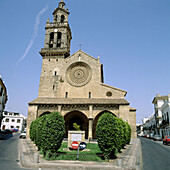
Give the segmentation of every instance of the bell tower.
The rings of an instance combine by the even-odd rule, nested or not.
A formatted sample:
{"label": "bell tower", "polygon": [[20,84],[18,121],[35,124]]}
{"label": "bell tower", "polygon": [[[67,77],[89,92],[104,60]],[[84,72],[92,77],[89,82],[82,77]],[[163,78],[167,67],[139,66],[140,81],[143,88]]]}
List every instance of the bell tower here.
{"label": "bell tower", "polygon": [[72,37],[71,32],[71,30],[68,23],[68,17],[69,13],[68,9],[65,8],[65,3],[61,0],[61,2],[59,2],[58,6],[54,11],[52,14],[53,14],[53,22],[50,22],[48,18],[47,21],[45,29],[46,30],[45,39],[44,48],[41,49],[40,53],[42,57],[47,56],[53,56],[53,58],[65,58],[69,56],[70,54],[70,46]]}

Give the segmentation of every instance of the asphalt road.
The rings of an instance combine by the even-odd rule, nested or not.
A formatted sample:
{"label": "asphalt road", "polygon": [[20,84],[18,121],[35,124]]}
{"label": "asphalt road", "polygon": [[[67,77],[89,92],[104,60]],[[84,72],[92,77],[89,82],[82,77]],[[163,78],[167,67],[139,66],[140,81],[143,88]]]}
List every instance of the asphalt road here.
{"label": "asphalt road", "polygon": [[23,170],[27,170],[25,169],[20,167],[20,165],[18,161],[18,146],[19,134],[14,134],[16,135],[12,135],[14,136],[10,138],[5,140],[0,140],[0,170],[18,170],[22,169]]}
{"label": "asphalt road", "polygon": [[162,141],[155,141],[145,138],[140,138],[141,140],[142,154],[143,170],[170,170],[170,144],[169,146],[165,145],[162,144]]}

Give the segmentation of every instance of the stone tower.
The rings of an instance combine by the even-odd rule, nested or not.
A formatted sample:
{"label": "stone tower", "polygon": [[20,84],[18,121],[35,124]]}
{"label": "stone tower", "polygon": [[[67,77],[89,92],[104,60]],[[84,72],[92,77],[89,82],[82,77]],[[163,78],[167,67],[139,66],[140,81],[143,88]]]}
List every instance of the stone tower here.
{"label": "stone tower", "polygon": [[[61,2],[59,2],[58,8],[55,9],[53,13],[53,22],[50,22],[48,18],[45,29],[46,29],[45,40],[44,48],[41,49],[40,53],[43,59],[42,69],[41,74],[39,89],[39,97],[47,97],[47,96],[51,97],[56,96],[57,89],[59,81],[62,81],[62,77],[60,75],[60,61],[65,59],[66,58],[70,55],[70,45],[72,37],[71,32],[71,30],[68,21],[68,17],[69,13],[68,9],[65,9],[65,3],[61,0]],[[59,65],[58,67],[56,66]]]}
{"label": "stone tower", "polygon": [[53,13],[53,21],[51,24],[48,18],[45,29],[46,29],[44,48],[41,49],[40,53],[42,57],[42,67],[39,88],[38,98],[37,98],[29,103],[27,123],[27,137],[29,137],[29,130],[31,122],[37,118],[45,114],[48,114],[54,111],[58,111],[64,117],[66,129],[66,138],[68,130],[73,130],[73,123],[80,125],[81,130],[85,131],[85,137],[89,139],[96,138],[96,127],[99,117],[105,112],[109,112],[116,116],[126,121],[131,125],[132,131],[132,137],[136,138],[136,109],[132,108],[129,103],[125,98],[127,92],[123,90],[104,84],[103,70],[103,66],[100,62],[99,57],[95,58],[80,50],[71,55],[70,54],[70,45],[72,37],[71,34],[71,30],[68,23],[68,17],[69,13],[68,9],[65,9],[65,3],[61,0]]}

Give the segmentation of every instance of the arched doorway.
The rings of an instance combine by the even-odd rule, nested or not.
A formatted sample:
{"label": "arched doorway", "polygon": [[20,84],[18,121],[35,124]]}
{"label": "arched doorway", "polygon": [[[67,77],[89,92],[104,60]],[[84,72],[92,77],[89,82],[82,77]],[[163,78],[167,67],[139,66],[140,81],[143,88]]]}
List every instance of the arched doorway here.
{"label": "arched doorway", "polygon": [[93,135],[93,139],[96,139],[97,138],[96,133],[96,128],[99,117],[103,114],[107,112],[107,113],[111,113],[112,114],[116,117],[116,115],[109,111],[105,110],[106,111],[103,111],[98,114],[97,115],[94,120],[93,123],[93,131],[92,129],[93,133],[92,131]]}
{"label": "arched doorway", "polygon": [[88,117],[87,119],[86,115],[79,111],[72,111],[68,113],[64,116],[65,124],[66,132],[65,136],[67,139],[68,135],[68,131],[71,130],[76,130],[73,127],[73,123],[77,123],[75,124],[80,125],[80,130],[86,131],[85,132],[85,138],[88,138]]}
{"label": "arched doorway", "polygon": [[38,117],[40,117],[44,115],[52,113],[48,111],[43,113]]}

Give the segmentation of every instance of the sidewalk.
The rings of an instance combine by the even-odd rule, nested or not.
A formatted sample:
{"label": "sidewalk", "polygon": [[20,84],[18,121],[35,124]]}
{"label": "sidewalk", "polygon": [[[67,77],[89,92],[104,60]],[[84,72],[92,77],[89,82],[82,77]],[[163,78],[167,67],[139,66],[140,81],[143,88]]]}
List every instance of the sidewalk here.
{"label": "sidewalk", "polygon": [[43,168],[58,169],[63,170],[74,169],[72,168],[79,170],[83,169],[84,170],[100,170],[104,169],[109,170],[113,169],[116,170],[138,170],[141,168],[139,167],[140,161],[140,152],[141,148],[140,141],[139,139],[132,139],[130,145],[126,145],[126,149],[122,149],[122,153],[119,154],[117,159],[114,160],[110,162],[97,162],[77,161],[78,160],[72,161],[57,161],[48,161],[44,159],[40,156],[39,155],[36,147],[30,139],[20,139],[18,149],[19,147],[19,152],[20,162],[23,167],[30,168]]}

